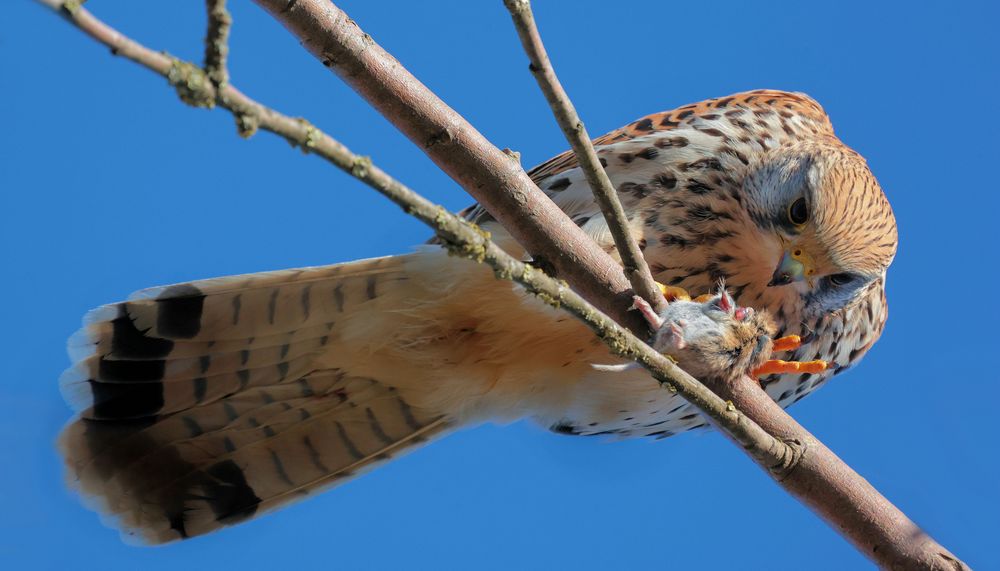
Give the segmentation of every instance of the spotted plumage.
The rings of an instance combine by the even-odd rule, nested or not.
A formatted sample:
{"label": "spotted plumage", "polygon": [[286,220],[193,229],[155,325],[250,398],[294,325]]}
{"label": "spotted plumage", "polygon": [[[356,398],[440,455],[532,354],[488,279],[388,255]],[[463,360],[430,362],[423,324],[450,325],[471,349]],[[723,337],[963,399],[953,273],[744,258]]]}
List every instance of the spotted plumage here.
{"label": "spotted plumage", "polygon": [[[454,258],[430,244],[414,254],[330,266],[222,278],[145,290],[126,301],[93,310],[70,342],[71,367],[60,380],[64,395],[80,416],[64,430],[60,442],[72,484],[123,533],[142,542],[160,543],[202,534],[244,520],[329,487],[452,429],[486,421],[503,422],[527,417],[563,434],[666,437],[705,424],[701,416],[677,395],[662,389],[641,370],[607,371],[593,366],[614,361],[603,344],[574,319],[537,301],[476,263]],[[634,233],[657,280],[701,295],[724,279],[738,304],[768,310],[774,321],[721,322],[725,333],[686,345],[688,367],[708,375],[763,359],[769,335],[802,335],[805,341],[790,359],[834,361],[832,371],[811,375],[774,375],[762,380],[767,392],[783,405],[791,404],[862,357],[880,335],[886,317],[885,272],[896,250],[896,232],[892,211],[862,158],[838,141],[821,106],[803,94],[757,91],[707,101],[646,117],[596,140],[598,154],[621,198]],[[565,153],[530,171],[535,182],[596,242],[614,254],[613,239],[572,154]],[[479,206],[465,212],[512,254],[524,256],[522,248]]]}

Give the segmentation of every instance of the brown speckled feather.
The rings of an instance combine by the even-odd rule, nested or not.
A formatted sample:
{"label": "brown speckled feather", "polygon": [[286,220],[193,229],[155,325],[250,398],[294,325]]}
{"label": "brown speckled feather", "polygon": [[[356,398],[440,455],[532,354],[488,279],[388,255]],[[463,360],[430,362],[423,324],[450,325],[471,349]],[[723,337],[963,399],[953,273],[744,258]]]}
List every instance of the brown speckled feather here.
{"label": "brown speckled feather", "polygon": [[[794,116],[809,119],[814,134],[833,134],[833,129],[825,112],[817,102],[803,94],[771,90],[757,90],[719,98],[710,99],[671,110],[648,115],[593,140],[594,146],[607,145],[689,126],[701,118],[725,117],[736,126],[749,125],[755,118],[740,112],[747,111],[757,118],[773,113],[788,120]],[[531,169],[528,173],[536,183],[579,165],[573,151],[567,151]]]}

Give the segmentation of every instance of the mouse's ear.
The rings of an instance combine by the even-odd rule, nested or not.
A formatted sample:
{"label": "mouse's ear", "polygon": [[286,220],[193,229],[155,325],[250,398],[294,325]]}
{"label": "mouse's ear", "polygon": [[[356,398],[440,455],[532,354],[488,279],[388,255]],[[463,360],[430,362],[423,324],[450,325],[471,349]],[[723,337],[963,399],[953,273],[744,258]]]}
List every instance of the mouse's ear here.
{"label": "mouse's ear", "polygon": [[734,300],[724,288],[720,287],[719,294],[719,298],[718,305],[720,309],[728,313],[732,314],[736,307]]}
{"label": "mouse's ear", "polygon": [[720,298],[716,303],[721,310],[726,312],[732,314],[736,307],[735,301],[733,299],[726,290],[724,279],[718,279],[716,294]]}

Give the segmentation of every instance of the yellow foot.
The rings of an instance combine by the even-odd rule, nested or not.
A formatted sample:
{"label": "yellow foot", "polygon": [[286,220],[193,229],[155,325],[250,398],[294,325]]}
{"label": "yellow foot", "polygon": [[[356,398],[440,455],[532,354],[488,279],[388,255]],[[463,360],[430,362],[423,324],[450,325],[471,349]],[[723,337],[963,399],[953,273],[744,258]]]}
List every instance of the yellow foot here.
{"label": "yellow foot", "polygon": [[752,377],[757,377],[774,374],[803,373],[818,373],[828,369],[830,365],[825,361],[818,360],[805,362],[776,360],[768,360],[762,365],[750,372]]}
{"label": "yellow foot", "polygon": [[665,285],[658,282],[656,282],[659,288],[668,302],[679,300],[684,301],[690,301],[691,298],[688,292],[683,288]]}
{"label": "yellow foot", "polygon": [[800,335],[791,335],[783,337],[774,340],[772,350],[776,352],[781,351],[787,351],[794,350],[800,347],[802,342]]}
{"label": "yellow foot", "polygon": [[712,293],[708,293],[692,298],[689,292],[683,288],[676,286],[670,286],[657,282],[655,282],[668,302],[679,300],[684,301],[693,301],[699,303],[703,303],[711,299],[716,294]]}
{"label": "yellow foot", "polygon": [[[756,377],[773,374],[804,373],[818,373],[830,368],[830,363],[820,360],[803,362],[772,359],[767,361],[759,367],[751,372],[751,376]],[[801,337],[797,335],[790,335],[773,340],[773,352],[796,350],[802,343]]]}

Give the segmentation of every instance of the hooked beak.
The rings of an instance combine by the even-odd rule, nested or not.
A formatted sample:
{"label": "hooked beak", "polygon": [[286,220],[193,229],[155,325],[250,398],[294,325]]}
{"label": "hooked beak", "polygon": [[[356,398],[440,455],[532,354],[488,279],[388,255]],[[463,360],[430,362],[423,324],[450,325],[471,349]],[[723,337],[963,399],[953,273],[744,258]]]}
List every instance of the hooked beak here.
{"label": "hooked beak", "polygon": [[805,280],[808,270],[802,260],[802,256],[796,256],[786,250],[783,255],[776,270],[774,271],[771,281],[767,284],[769,287],[786,285],[795,282]]}

